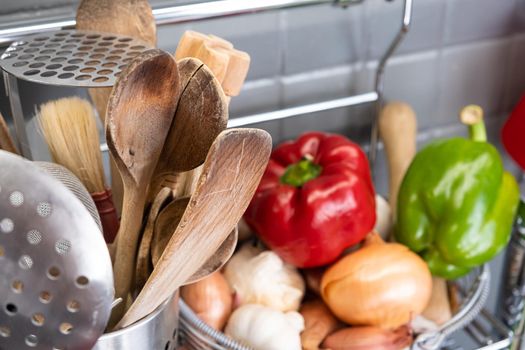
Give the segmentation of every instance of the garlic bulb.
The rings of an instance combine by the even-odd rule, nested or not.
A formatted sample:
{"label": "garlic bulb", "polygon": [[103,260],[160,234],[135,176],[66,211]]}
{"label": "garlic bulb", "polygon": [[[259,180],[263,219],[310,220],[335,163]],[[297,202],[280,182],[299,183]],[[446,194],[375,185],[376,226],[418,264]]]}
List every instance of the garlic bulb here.
{"label": "garlic bulb", "polygon": [[375,226],[374,231],[378,232],[383,240],[388,240],[393,224],[392,211],[388,202],[382,197],[376,193],[376,222]]}
{"label": "garlic bulb", "polygon": [[226,266],[224,271],[224,275],[230,286],[234,290],[241,305],[248,304],[258,304],[270,307],[277,310],[285,312],[298,310],[305,290],[305,285],[301,276],[293,266],[284,263],[278,255],[271,251],[265,251],[247,244],[242,247],[240,251],[233,256]]}
{"label": "garlic bulb", "polygon": [[300,334],[304,327],[304,318],[297,312],[293,311],[285,313],[266,307],[260,305],[248,304],[237,309],[231,316],[225,329],[225,333],[235,339],[256,350],[301,350],[301,345]]}

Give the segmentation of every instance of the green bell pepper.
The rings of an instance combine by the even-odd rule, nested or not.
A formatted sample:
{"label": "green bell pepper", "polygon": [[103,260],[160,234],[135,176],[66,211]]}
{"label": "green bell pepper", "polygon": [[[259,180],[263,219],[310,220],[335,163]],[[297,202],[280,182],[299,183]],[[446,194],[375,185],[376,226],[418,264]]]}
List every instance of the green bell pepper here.
{"label": "green bell pepper", "polygon": [[398,196],[395,236],[396,240],[418,253],[425,259],[433,275],[449,279],[454,279],[466,274],[474,267],[483,264],[492,258],[505,247],[509,240],[513,222],[519,203],[519,187],[513,176],[504,170],[502,161],[495,147],[486,142],[486,132],[481,116],[476,122],[469,126],[470,139],[460,138],[452,138],[433,142],[420,151],[413,160],[402,182]]}

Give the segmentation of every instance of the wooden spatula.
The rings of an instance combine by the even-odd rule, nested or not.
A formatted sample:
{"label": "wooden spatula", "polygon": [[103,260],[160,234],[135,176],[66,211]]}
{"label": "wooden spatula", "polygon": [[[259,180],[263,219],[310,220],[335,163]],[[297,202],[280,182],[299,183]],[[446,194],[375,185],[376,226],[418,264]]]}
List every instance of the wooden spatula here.
{"label": "wooden spatula", "polygon": [[267,132],[255,129],[230,129],[221,133],[210,148],[197,187],[179,224],[153,272],[138,297],[119,324],[119,327],[125,327],[146,316],[177,290],[217,249],[236,225],[247,207],[254,193],[267,164],[271,150],[271,137]]}
{"label": "wooden spatula", "polygon": [[[170,203],[161,211],[155,223],[155,227],[151,244],[151,262],[156,266],[162,255],[172,235],[175,231],[184,213],[189,202],[190,197],[182,197]],[[219,269],[226,263],[233,254],[237,243],[238,235],[238,231],[236,227],[234,229],[218,249],[184,284],[188,284],[193,283],[205,277]]]}
{"label": "wooden spatula", "polygon": [[[124,200],[121,224],[117,237],[117,247],[114,268],[116,296],[127,300],[135,269],[135,260],[147,191],[148,186],[162,150],[168,131],[171,126],[178,99],[179,89],[179,78],[177,66],[171,55],[157,49],[147,51],[135,58],[121,74],[112,92],[109,103],[106,121],[106,134],[108,146],[124,182]],[[113,310],[115,316],[124,311],[122,303]]]}
{"label": "wooden spatula", "polygon": [[17,149],[13,140],[9,132],[9,129],[6,122],[1,113],[0,114],[0,150],[8,151],[8,152],[16,154],[19,154],[18,149]]}

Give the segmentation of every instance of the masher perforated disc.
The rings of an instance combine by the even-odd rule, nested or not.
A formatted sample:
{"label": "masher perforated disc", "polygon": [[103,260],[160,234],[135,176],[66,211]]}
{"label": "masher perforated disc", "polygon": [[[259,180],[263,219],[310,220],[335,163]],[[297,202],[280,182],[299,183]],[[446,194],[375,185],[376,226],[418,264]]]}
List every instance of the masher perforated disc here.
{"label": "masher perforated disc", "polygon": [[12,43],[0,57],[0,65],[2,69],[18,78],[43,84],[85,87],[102,87],[113,86],[117,77],[127,64],[138,54],[151,48],[147,43],[128,36],[96,32],[69,30],[63,30],[31,36]]}
{"label": "masher perforated disc", "polygon": [[93,219],[80,200],[61,183],[38,168],[35,164],[15,155],[0,150],[0,346],[1,350],[34,348],[39,349],[90,349],[103,332],[108,320],[114,295],[111,261],[103,237]]}

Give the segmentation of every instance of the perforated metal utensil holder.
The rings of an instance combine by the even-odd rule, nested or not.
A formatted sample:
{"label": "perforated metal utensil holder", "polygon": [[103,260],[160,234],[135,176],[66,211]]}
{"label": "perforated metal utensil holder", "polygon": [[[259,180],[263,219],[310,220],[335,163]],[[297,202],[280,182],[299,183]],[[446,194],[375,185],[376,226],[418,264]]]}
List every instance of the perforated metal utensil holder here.
{"label": "perforated metal utensil holder", "polygon": [[179,316],[179,295],[177,291],[172,298],[161,305],[158,309],[142,320],[126,328],[113,332],[105,334],[100,338],[92,350],[175,350],[178,344]]}
{"label": "perforated metal utensil holder", "polygon": [[22,105],[18,89],[17,78],[35,83],[68,87],[83,87],[87,88],[112,87],[120,73],[133,58],[151,47],[147,44],[131,37],[112,34],[86,31],[60,30],[31,36],[12,43],[0,57],[0,65],[3,71],[6,90],[9,96],[11,111],[14,119],[18,145],[23,156],[32,160],[29,141],[27,136]]}

